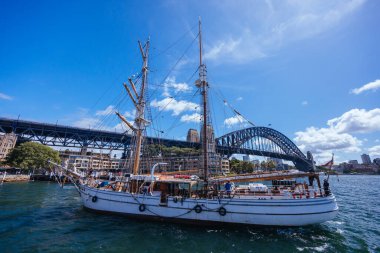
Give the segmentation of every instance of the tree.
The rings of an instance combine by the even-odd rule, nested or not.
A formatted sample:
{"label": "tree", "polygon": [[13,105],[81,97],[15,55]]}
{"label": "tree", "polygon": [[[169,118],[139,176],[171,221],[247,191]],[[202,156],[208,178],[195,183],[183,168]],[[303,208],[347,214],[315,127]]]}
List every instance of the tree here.
{"label": "tree", "polygon": [[199,149],[191,148],[182,148],[174,146],[172,147],[167,147],[163,145],[155,144],[151,144],[144,147],[144,154],[147,156],[156,156],[160,154],[163,156],[182,156],[193,155],[197,155],[201,154]]}
{"label": "tree", "polygon": [[60,163],[59,152],[54,150],[47,146],[38,143],[32,142],[26,142],[14,148],[8,155],[6,159],[6,163],[12,166],[17,167],[23,169],[37,169],[49,167],[48,166],[47,162],[49,159],[57,163]]}
{"label": "tree", "polygon": [[252,173],[254,170],[254,166],[251,162],[236,160],[238,159],[231,159],[230,164],[230,170],[234,173],[238,174],[245,173]]}
{"label": "tree", "polygon": [[267,168],[267,162],[266,161],[262,161],[260,165],[261,169],[266,170]]}
{"label": "tree", "polygon": [[230,160],[230,168],[231,172],[238,174],[242,173],[241,172],[241,170],[240,161],[238,160],[233,158],[233,159]]}
{"label": "tree", "polygon": [[252,173],[253,171],[253,164],[251,162],[245,161],[240,161],[240,166],[242,167],[241,171],[244,173]]}
{"label": "tree", "polygon": [[274,161],[271,160],[267,162],[267,167],[271,172],[275,167],[276,169],[276,165]]}

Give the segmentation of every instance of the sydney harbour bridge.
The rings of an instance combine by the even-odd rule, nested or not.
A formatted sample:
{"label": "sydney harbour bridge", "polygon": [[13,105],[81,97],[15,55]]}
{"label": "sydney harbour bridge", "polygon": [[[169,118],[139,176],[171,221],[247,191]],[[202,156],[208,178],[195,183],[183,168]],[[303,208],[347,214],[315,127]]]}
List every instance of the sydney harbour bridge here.
{"label": "sydney harbour bridge", "polygon": [[[19,120],[4,118],[0,118],[0,132],[5,133],[14,133],[23,141],[36,141],[46,145],[60,147],[83,148],[118,150],[126,151],[130,145],[132,137],[122,133],[107,131],[80,128],[55,124],[49,124],[30,121]],[[217,153],[229,156],[233,154],[241,154],[262,156],[287,160],[292,161],[298,170],[309,171],[314,167],[311,159],[305,156],[295,144],[291,140],[281,133],[271,128],[267,127],[254,126],[229,133],[215,139]],[[186,141],[147,137],[147,142],[153,144],[161,144],[169,147],[173,146],[180,147],[197,147],[200,143],[192,143]]]}

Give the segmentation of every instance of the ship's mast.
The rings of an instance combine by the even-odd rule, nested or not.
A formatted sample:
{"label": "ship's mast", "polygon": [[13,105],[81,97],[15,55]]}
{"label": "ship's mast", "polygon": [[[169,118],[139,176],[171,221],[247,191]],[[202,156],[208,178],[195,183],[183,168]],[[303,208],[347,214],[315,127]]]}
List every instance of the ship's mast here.
{"label": "ship's mast", "polygon": [[147,84],[148,66],[149,47],[150,43],[149,38],[144,47],[142,45],[140,41],[138,42],[143,61],[142,74],[141,85],[139,93],[137,92],[135,83],[130,78],[129,81],[132,91],[124,82],[124,86],[136,109],[136,115],[134,125],[129,122],[124,116],[117,112],[116,113],[123,122],[133,131],[135,138],[135,144],[134,149],[132,154],[133,162],[133,174],[137,175],[139,172],[140,158],[143,136],[147,122],[144,118],[146,101],[145,100],[145,93]]}
{"label": "ship's mast", "polygon": [[142,78],[142,82],[140,90],[140,94],[138,97],[138,102],[136,108],[137,118],[136,116],[135,122],[137,131],[136,132],[136,149],[134,154],[133,174],[138,174],[138,172],[140,161],[140,155],[142,143],[143,133],[145,129],[145,125],[146,121],[144,118],[145,106],[145,92],[147,81],[148,62],[149,48],[149,38],[145,46],[145,53],[139,40],[139,45],[141,53],[143,59]]}
{"label": "ship's mast", "polygon": [[208,128],[207,101],[207,92],[208,84],[206,78],[207,71],[205,66],[202,61],[202,37],[201,24],[201,20],[199,17],[199,61],[200,59],[199,66],[199,77],[201,93],[202,97],[203,121],[202,129],[203,128],[202,134],[202,138],[203,160],[203,170],[204,168],[203,174],[204,180],[207,184],[208,178],[208,136],[207,132]]}

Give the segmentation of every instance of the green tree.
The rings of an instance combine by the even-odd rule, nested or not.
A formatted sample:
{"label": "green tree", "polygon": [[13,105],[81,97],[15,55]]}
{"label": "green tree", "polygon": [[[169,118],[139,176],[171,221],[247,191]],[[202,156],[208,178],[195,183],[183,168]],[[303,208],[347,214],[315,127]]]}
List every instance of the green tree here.
{"label": "green tree", "polygon": [[244,173],[252,173],[253,171],[253,164],[251,162],[245,161],[240,161],[240,165],[242,169],[240,170]]}
{"label": "green tree", "polygon": [[230,168],[231,172],[238,174],[242,173],[241,172],[241,170],[240,161],[238,160],[233,158],[233,159],[230,160]]}
{"label": "green tree", "polygon": [[193,155],[197,155],[201,154],[199,149],[191,148],[182,148],[174,146],[172,147],[167,147],[163,145],[153,144],[144,147],[144,154],[147,156],[156,156],[160,154],[163,156],[178,156]]}
{"label": "green tree", "polygon": [[271,172],[275,167],[276,169],[276,165],[274,161],[271,160],[267,162],[267,167]]}
{"label": "green tree", "polygon": [[26,142],[14,148],[8,155],[5,162],[11,166],[17,167],[23,169],[37,169],[46,168],[49,166],[47,162],[49,159],[57,163],[60,163],[59,152],[47,146],[38,143],[32,142]]}
{"label": "green tree", "polygon": [[260,166],[262,170],[266,170],[267,168],[267,162],[266,161],[262,161],[260,165]]}
{"label": "green tree", "polygon": [[254,166],[251,162],[236,160],[238,159],[231,159],[230,164],[230,170],[234,173],[238,174],[245,173],[252,173],[254,170]]}

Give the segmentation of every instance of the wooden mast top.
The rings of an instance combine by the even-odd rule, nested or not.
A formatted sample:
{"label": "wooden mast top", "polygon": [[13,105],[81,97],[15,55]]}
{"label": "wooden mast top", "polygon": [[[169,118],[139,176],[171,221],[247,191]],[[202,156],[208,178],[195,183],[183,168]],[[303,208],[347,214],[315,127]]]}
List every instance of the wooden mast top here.
{"label": "wooden mast top", "polygon": [[202,61],[202,38],[201,23],[201,17],[199,17],[199,57],[200,63],[199,61],[199,66],[202,66],[203,62]]}
{"label": "wooden mast top", "polygon": [[145,93],[147,82],[148,61],[149,51],[149,46],[150,40],[149,42],[149,38],[145,45],[145,51],[139,40],[139,46],[141,53],[143,61],[142,74],[142,81],[140,91],[136,108],[136,115],[135,122],[137,131],[136,132],[136,145],[134,155],[133,174],[137,175],[139,172],[140,156],[143,136],[143,132],[145,128],[146,119],[144,119],[145,109]]}
{"label": "wooden mast top", "polygon": [[127,121],[128,120],[116,111],[116,114],[133,132],[136,138],[135,143],[135,148],[133,154],[133,174],[137,175],[139,172],[140,157],[143,137],[143,133],[147,122],[144,118],[146,101],[145,100],[145,93],[147,84],[148,66],[149,47],[150,43],[150,39],[148,39],[144,47],[141,43],[142,42],[138,42],[143,61],[142,74],[141,86],[138,94],[136,87],[131,78],[128,79],[133,91],[133,94],[125,83],[123,84],[126,90],[136,109],[136,113],[134,123],[134,125]]}

